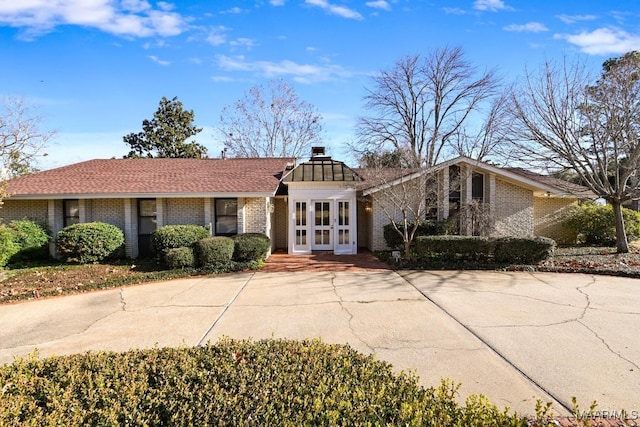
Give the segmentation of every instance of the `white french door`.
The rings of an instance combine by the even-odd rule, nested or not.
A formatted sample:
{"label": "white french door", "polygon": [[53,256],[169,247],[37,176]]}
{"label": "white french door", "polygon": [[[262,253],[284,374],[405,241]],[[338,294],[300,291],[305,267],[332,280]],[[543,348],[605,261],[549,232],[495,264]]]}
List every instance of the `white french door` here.
{"label": "white french door", "polygon": [[333,233],[334,229],[333,224],[332,202],[328,200],[318,201],[312,201],[314,210],[312,237],[312,250],[333,250]]}
{"label": "white french door", "polygon": [[351,253],[352,249],[351,241],[353,237],[351,229],[351,212],[352,206],[350,201],[346,200],[337,200],[336,225],[336,238],[335,251],[338,253]]}

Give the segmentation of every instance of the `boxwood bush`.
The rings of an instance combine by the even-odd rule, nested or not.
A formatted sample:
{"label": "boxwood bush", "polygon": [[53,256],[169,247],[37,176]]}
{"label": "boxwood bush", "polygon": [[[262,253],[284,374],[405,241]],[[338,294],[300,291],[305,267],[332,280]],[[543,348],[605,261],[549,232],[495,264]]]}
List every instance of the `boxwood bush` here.
{"label": "boxwood bush", "polygon": [[107,259],[122,257],[124,254],[124,235],[121,229],[113,225],[101,222],[92,222],[88,223],[79,223],[68,226],[59,231],[56,236],[56,246],[58,253],[62,259],[70,262],[85,263],[98,262]]}
{"label": "boxwood bush", "polygon": [[168,225],[159,228],[153,232],[151,236],[152,248],[158,258],[164,260],[169,249],[184,247],[193,247],[198,240],[209,237],[209,231],[205,227],[197,225]]}
{"label": "boxwood bush", "polygon": [[215,236],[199,240],[195,245],[195,250],[197,265],[206,269],[215,270],[228,270],[231,264],[234,251],[234,241],[232,238],[223,236]]}
{"label": "boxwood bush", "polygon": [[544,237],[509,237],[491,238],[475,236],[460,236],[450,235],[448,236],[418,236],[415,241],[415,253],[418,260],[428,260],[434,254],[441,255],[450,260],[483,261],[494,261],[500,263],[536,263],[549,258],[553,253],[557,243],[552,239]]}
{"label": "boxwood bush", "polygon": [[233,260],[238,262],[257,261],[261,261],[265,259],[271,247],[271,241],[268,236],[260,233],[247,233],[243,234],[240,234],[233,237],[234,243],[234,247]]}
{"label": "boxwood bush", "polygon": [[[450,231],[451,223],[447,220],[428,220],[420,223],[413,238],[420,236],[442,235],[446,234]],[[403,239],[391,222],[383,227],[383,236],[386,244],[389,248],[396,249],[403,249]],[[400,223],[395,223],[399,230],[404,231],[404,226]],[[413,229],[413,223],[409,223],[409,230]]]}
{"label": "boxwood bush", "polygon": [[435,253],[466,260],[484,260],[490,257],[491,253],[491,241],[488,237],[472,236],[447,235],[443,236],[420,236],[415,239],[415,252],[419,258],[428,256]]}
{"label": "boxwood bush", "polygon": [[193,268],[196,264],[194,250],[192,247],[182,247],[178,248],[172,248],[167,251],[165,257],[165,262],[168,267],[172,269],[187,268]]}
{"label": "boxwood bush", "polygon": [[55,357],[39,360],[35,357],[21,359],[0,367],[0,425],[120,426],[124,425],[179,426],[356,426],[377,425],[404,426],[527,426],[526,420],[498,409],[482,397],[470,396],[463,407],[457,401],[457,386],[445,380],[439,388],[422,388],[413,374],[394,373],[391,366],[370,355],[363,355],[344,345],[329,345],[318,340],[306,341],[279,340],[243,341],[224,339],[215,344],[191,348],[160,348],[128,351],[123,353],[104,352]]}
{"label": "boxwood bush", "polygon": [[547,259],[552,256],[556,246],[556,242],[552,239],[544,237],[503,237],[494,239],[494,257],[496,262],[505,263],[536,263]]}

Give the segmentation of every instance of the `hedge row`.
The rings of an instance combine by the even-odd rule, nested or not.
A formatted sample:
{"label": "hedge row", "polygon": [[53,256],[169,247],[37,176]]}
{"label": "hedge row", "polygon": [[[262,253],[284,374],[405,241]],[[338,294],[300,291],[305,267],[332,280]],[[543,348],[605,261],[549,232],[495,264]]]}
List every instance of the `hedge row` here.
{"label": "hedge row", "polygon": [[98,262],[107,259],[116,259],[124,256],[124,235],[121,229],[114,225],[101,222],[91,222],[87,223],[79,223],[68,226],[59,231],[56,237],[56,246],[58,253],[62,259],[70,262],[85,263]]}
{"label": "hedge row", "polygon": [[492,259],[496,262],[503,263],[536,263],[549,258],[557,246],[554,240],[544,237],[505,237],[493,238],[473,236],[444,235],[446,236],[420,236],[415,239],[414,249],[418,259],[424,259],[437,254],[462,260],[479,261],[487,261]]}
{"label": "hedge row", "polygon": [[393,373],[391,365],[355,351],[348,346],[325,344],[318,340],[306,341],[281,340],[241,341],[223,339],[216,344],[190,348],[167,348],[129,351],[122,353],[104,352],[36,359],[19,359],[0,368],[0,425],[53,426],[143,426],[313,426],[317,425],[470,426],[527,426],[526,420],[498,409],[482,397],[470,396],[463,407],[457,401],[458,386],[444,380],[440,388],[423,388],[414,374]]}
{"label": "hedge row", "polygon": [[[419,223],[416,229],[415,236],[422,236],[443,235],[448,233],[452,227],[452,222],[448,220],[427,220]],[[403,239],[401,234],[404,232],[404,225],[396,221],[395,226],[392,222],[383,227],[383,236],[387,247],[394,249],[403,249]],[[412,230],[414,226],[414,223],[408,223],[408,231]]]}

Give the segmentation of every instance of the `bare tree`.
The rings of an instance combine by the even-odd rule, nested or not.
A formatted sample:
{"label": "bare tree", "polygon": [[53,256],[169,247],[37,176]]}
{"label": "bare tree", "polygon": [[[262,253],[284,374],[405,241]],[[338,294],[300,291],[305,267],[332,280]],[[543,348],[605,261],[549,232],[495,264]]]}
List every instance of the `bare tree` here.
{"label": "bare tree", "polygon": [[42,117],[35,106],[29,105],[22,97],[5,97],[0,100],[0,160],[2,164],[4,178],[10,178],[30,173],[36,170],[37,157],[43,155],[42,152],[54,134],[54,132],[41,129]]}
{"label": "bare tree", "polygon": [[232,106],[224,107],[220,119],[219,130],[222,136],[224,145],[231,155],[237,157],[299,157],[310,154],[310,147],[320,142],[322,129],[321,117],[314,106],[300,99],[294,89],[285,80],[271,80],[267,90],[261,86],[254,86],[239,100]]}
{"label": "bare tree", "polygon": [[524,83],[513,89],[510,100],[512,119],[510,131],[523,160],[529,160],[534,167],[543,167],[550,171],[574,170],[581,182],[612,205],[615,218],[617,252],[629,252],[622,214],[622,203],[637,195],[640,189],[640,181],[637,177],[640,160],[640,53],[630,52],[619,58],[609,60],[604,63],[603,70],[593,86],[587,85],[593,80],[580,61],[546,62],[538,73],[527,73]]}
{"label": "bare tree", "polygon": [[438,186],[433,184],[436,178],[435,174],[428,174],[421,168],[389,168],[375,165],[364,170],[365,181],[369,187],[363,193],[375,205],[375,209],[386,217],[396,233],[402,238],[403,246],[403,258],[409,260],[411,253],[411,246],[418,228],[424,218],[427,210],[436,207]]}
{"label": "bare tree", "polygon": [[359,119],[357,127],[358,138],[352,149],[359,153],[374,152],[386,149],[399,150],[413,154],[413,166],[433,166],[447,155],[449,150],[456,151],[455,140],[464,136],[464,125],[486,102],[497,94],[499,81],[495,72],[491,71],[478,74],[475,68],[465,58],[461,47],[446,47],[432,51],[427,56],[411,55],[400,58],[390,70],[384,70],[372,78],[372,88],[368,89],[364,99],[366,108],[370,115]]}

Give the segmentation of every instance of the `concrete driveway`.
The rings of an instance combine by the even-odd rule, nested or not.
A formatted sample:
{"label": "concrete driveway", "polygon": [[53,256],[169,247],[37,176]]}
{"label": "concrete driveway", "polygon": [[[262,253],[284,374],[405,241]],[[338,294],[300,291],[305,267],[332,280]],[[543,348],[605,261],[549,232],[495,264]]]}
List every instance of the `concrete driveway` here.
{"label": "concrete driveway", "polygon": [[461,394],[482,393],[499,406],[530,414],[534,412],[536,398],[553,402],[557,413],[567,413],[574,395],[584,409],[595,399],[601,410],[639,411],[640,387],[640,280],[600,276],[485,272],[397,272],[378,270],[357,272],[244,273],[170,281],[64,297],[0,306],[0,363],[10,363],[15,356],[25,356],[37,348],[41,356],[97,350],[124,350],[134,347],[198,345],[225,335],[236,338],[304,338],[321,337],[327,342],[346,343],[363,352],[374,352],[378,358],[392,363],[395,368],[415,371],[425,386],[438,385],[443,376],[462,382]]}

